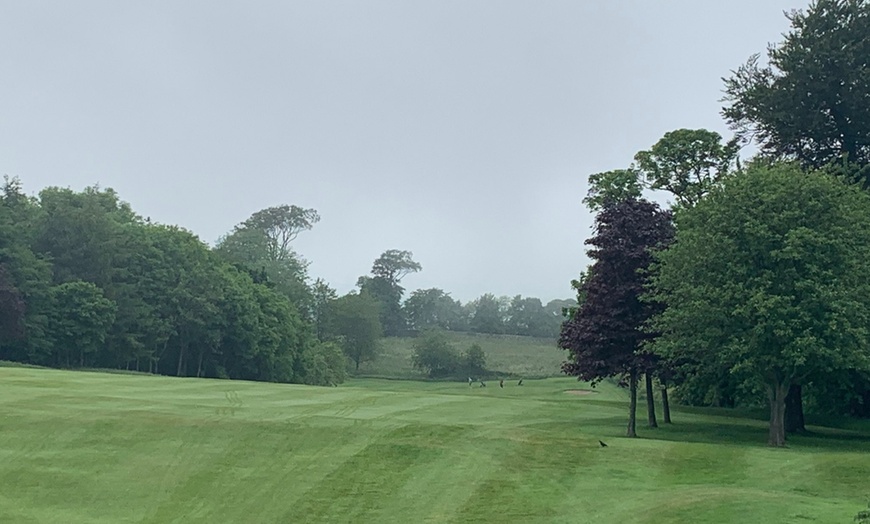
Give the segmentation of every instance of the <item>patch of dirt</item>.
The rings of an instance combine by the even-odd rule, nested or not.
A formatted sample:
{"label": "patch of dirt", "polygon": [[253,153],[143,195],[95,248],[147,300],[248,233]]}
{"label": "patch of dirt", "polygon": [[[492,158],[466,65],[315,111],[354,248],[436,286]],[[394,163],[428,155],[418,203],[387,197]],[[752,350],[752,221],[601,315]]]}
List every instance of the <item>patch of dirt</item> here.
{"label": "patch of dirt", "polygon": [[593,390],[579,389],[573,389],[571,390],[565,390],[565,393],[576,395],[584,395],[597,394],[598,392]]}

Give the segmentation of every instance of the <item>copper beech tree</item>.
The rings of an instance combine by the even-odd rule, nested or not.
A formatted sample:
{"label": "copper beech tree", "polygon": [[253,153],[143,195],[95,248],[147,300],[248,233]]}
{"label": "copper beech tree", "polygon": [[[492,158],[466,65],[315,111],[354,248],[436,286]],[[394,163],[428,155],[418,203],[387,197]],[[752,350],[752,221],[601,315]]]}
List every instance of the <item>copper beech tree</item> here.
{"label": "copper beech tree", "polygon": [[658,205],[641,199],[630,198],[620,201],[610,201],[597,215],[595,223],[595,236],[585,242],[593,247],[587,253],[594,262],[581,285],[585,298],[574,315],[564,323],[558,345],[569,352],[568,359],[561,367],[564,373],[595,383],[609,377],[618,377],[627,381],[630,389],[630,406],[627,436],[636,437],[636,415],[637,383],[640,375],[651,371],[653,357],[643,352],[643,345],[652,335],[643,330],[643,326],[652,315],[658,312],[659,305],[641,300],[647,281],[646,271],[653,259],[652,252],[668,245],[675,234],[671,213],[660,209]]}

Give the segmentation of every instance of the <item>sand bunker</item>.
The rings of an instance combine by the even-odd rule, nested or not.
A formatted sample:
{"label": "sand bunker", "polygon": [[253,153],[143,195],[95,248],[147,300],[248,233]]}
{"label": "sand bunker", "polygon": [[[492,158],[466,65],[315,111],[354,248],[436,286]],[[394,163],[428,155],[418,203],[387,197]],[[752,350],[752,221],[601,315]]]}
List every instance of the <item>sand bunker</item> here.
{"label": "sand bunker", "polygon": [[582,395],[597,394],[598,392],[593,390],[579,389],[573,389],[571,390],[566,390],[565,393],[576,395]]}

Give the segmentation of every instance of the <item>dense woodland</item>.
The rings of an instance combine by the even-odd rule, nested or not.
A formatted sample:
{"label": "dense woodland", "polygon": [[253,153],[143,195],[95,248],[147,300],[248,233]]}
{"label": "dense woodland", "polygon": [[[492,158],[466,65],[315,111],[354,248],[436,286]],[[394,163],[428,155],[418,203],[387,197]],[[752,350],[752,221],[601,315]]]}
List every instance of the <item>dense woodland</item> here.
{"label": "dense woodland", "polygon": [[[818,0],[805,10],[787,14],[792,26],[782,42],[768,47],[766,60],[756,54],[726,78],[723,117],[736,134],[730,141],[709,130],[680,129],[667,133],[648,150],[638,152],[628,168],[591,175],[586,205],[597,214],[589,254],[594,262],[574,284],[579,298],[561,332],[560,346],[570,352],[562,371],[595,382],[612,376],[630,387],[629,436],[636,436],[635,411],[639,381],[644,377],[650,428],[658,425],[653,400],[656,388],[661,390],[666,422],[670,422],[667,391],[671,387],[682,403],[731,407],[768,405],[770,412],[770,445],[784,446],[787,433],[805,430],[804,411],[870,417],[870,290],[866,278],[870,265],[870,2],[859,0]],[[646,189],[665,193],[673,203],[667,211],[641,197]],[[754,145],[757,153],[742,164],[738,155],[745,145]]]}
{"label": "dense woodland", "polygon": [[315,210],[286,205],[260,210],[211,247],[183,228],[156,224],[137,215],[113,190],[90,187],[82,191],[53,187],[44,189],[35,197],[26,196],[19,179],[6,177],[0,198],[0,360],[69,368],[114,368],[181,376],[218,377],[331,385],[344,380],[349,360],[354,366],[376,357],[379,337],[412,334],[434,329],[555,337],[561,324],[561,310],[572,301],[553,301],[545,306],[537,298],[483,296],[464,305],[439,289],[416,290],[405,299],[401,279],[408,273],[422,269],[408,251],[388,250],[374,262],[371,275],[360,278],[359,290],[341,297],[321,279],[310,281],[305,260],[290,247],[297,234],[313,228],[320,218]]}

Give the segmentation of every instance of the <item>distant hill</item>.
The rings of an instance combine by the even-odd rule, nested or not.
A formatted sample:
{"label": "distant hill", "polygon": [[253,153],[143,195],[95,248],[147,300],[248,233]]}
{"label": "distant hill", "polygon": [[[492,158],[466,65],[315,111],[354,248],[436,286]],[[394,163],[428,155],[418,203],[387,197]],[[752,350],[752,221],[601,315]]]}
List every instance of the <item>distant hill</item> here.
{"label": "distant hill", "polygon": [[[449,340],[459,351],[464,351],[473,344],[479,344],[487,355],[487,368],[494,371],[527,378],[560,376],[560,364],[564,359],[564,353],[556,347],[556,342],[552,339],[507,335],[498,335],[452,332],[445,332]],[[413,368],[411,363],[412,345],[415,339],[410,337],[389,337],[382,340],[380,352],[376,361],[363,364],[360,369],[360,375],[390,378],[423,378],[423,374]]]}

